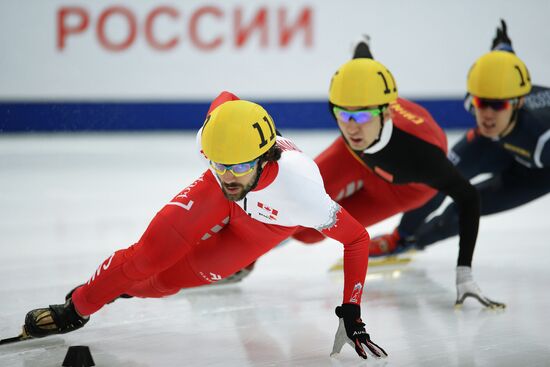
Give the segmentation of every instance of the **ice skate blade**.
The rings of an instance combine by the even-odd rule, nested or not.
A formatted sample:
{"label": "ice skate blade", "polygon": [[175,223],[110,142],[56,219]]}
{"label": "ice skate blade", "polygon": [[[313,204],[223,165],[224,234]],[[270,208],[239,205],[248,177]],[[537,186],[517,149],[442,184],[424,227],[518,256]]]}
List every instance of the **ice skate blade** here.
{"label": "ice skate blade", "polygon": [[[373,258],[369,259],[369,263],[368,264],[369,268],[375,267],[379,267],[399,265],[406,265],[412,261],[412,257],[408,256],[396,255],[386,256],[388,257]],[[343,271],[343,261],[344,260],[340,259],[329,268],[329,272],[339,271]]]}

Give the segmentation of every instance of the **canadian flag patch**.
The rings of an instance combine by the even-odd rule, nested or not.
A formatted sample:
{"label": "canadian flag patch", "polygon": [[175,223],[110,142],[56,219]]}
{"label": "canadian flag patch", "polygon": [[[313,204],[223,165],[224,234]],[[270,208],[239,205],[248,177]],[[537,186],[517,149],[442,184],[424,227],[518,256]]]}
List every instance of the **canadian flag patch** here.
{"label": "canadian flag patch", "polygon": [[260,202],[258,202],[257,205],[260,209],[263,209],[263,211],[267,212],[267,215],[263,213],[260,212],[259,214],[272,220],[277,220],[278,210],[269,207]]}

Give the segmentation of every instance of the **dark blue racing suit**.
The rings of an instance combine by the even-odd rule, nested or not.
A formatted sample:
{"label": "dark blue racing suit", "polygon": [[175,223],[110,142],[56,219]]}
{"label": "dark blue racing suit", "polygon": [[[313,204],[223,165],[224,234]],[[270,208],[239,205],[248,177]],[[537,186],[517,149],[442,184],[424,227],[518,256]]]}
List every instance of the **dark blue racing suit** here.
{"label": "dark blue racing suit", "polygon": [[[493,139],[481,136],[476,129],[469,130],[465,135],[449,152],[449,158],[465,178],[470,179],[480,174],[486,173],[490,174],[490,178],[475,185],[480,195],[481,216],[502,212],[520,206],[547,194],[550,190],[550,88],[534,86],[530,94],[525,97],[525,104],[519,110],[516,124],[511,132],[503,138]],[[442,204],[445,196],[440,193],[423,206],[404,214],[398,228],[401,238],[419,248],[423,248],[428,245],[458,234],[458,218],[456,205],[452,202],[442,213],[426,221],[427,217]]]}

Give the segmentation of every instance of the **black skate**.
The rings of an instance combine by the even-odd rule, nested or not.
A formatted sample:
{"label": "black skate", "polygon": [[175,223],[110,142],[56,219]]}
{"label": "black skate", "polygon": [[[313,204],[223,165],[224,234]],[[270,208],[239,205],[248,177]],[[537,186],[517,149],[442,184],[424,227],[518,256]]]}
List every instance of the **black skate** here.
{"label": "black skate", "polygon": [[47,308],[43,308],[35,309],[27,313],[21,334],[17,336],[0,340],[0,345],[22,341],[35,338],[40,338],[52,335],[67,333],[78,329],[82,327],[89,321],[89,317],[83,317],[77,313],[72,302],[71,296],[73,292],[77,287],[75,287],[66,297],[66,303],[57,305],[51,305]]}
{"label": "black skate", "polygon": [[[52,335],[67,333],[78,329],[82,327],[89,321],[89,317],[83,317],[76,312],[72,299],[72,295],[75,290],[84,284],[81,284],[70,291],[65,298],[65,304],[51,305],[47,308],[41,308],[33,310],[27,313],[21,334],[15,337],[0,339],[0,345],[22,341],[35,338],[40,338]],[[120,298],[132,298],[133,296],[123,294],[107,303],[111,303]]]}
{"label": "black skate", "polygon": [[89,321],[89,317],[84,317],[78,314],[75,309],[70,297],[65,304],[55,305],[51,305],[47,308],[41,308],[33,310],[27,313],[24,326],[24,334],[33,338],[39,338],[57,334],[64,334],[78,329],[82,327]]}

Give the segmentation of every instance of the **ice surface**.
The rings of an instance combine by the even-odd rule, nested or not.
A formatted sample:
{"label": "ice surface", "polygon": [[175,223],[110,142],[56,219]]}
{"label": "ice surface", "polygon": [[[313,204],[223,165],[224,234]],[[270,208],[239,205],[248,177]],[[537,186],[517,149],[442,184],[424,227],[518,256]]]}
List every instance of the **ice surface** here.
{"label": "ice surface", "polygon": [[[392,269],[370,267],[363,302],[363,318],[373,339],[391,354],[385,361],[361,361],[347,345],[335,360],[329,357],[338,322],[332,310],[341,300],[343,276],[326,271],[341,254],[341,244],[327,240],[318,246],[306,246],[290,241],[260,259],[253,274],[238,285],[187,290],[166,299],[120,300],[96,313],[86,328],[70,334],[0,347],[0,366],[60,366],[69,345],[89,345],[97,366],[420,366],[550,366],[550,346],[547,332],[550,328],[548,213],[550,198],[544,198],[516,210],[482,219],[474,261],[474,275],[487,296],[508,303],[504,312],[486,311],[473,301],[467,301],[462,311],[454,310],[454,269],[457,253],[457,238],[447,240],[416,255],[410,264]],[[179,133],[148,134],[0,135],[0,337],[17,335],[27,310],[61,302],[66,292],[89,277],[102,260],[114,250],[136,242],[152,216],[164,203],[203,171],[194,148],[194,134]],[[335,132],[287,132],[307,154],[316,155],[335,137]],[[374,235],[393,229],[396,217],[368,229]]]}

